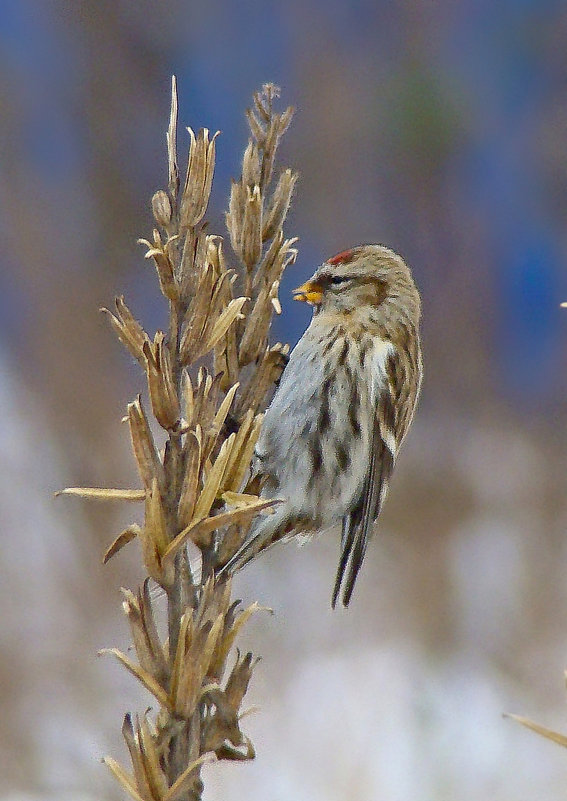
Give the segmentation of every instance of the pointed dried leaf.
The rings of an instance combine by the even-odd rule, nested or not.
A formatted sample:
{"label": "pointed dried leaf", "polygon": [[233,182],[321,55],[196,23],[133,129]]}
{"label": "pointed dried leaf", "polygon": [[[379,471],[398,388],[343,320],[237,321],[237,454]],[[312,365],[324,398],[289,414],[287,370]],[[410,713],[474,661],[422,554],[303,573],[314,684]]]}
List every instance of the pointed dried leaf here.
{"label": "pointed dried leaf", "polygon": [[267,98],[265,90],[267,85],[265,85],[260,93],[259,91],[254,92],[253,97],[255,107],[261,119],[264,123],[268,123],[270,121],[271,113],[271,97]]}
{"label": "pointed dried leaf", "polygon": [[217,617],[210,629],[204,647],[200,656],[202,672],[204,676],[209,674],[209,670],[216,647],[224,625],[224,614],[220,613]]}
{"label": "pointed dried leaf", "polygon": [[256,185],[252,188],[246,186],[247,196],[244,211],[244,218],[242,234],[242,258],[249,271],[258,263],[261,257],[262,247],[262,213],[263,207],[261,190],[259,185]]}
{"label": "pointed dried leaf", "polygon": [[151,538],[156,548],[157,552],[160,556],[165,552],[169,544],[169,540],[167,526],[167,521],[159,488],[157,483],[157,479],[154,478],[150,489],[146,496],[145,515],[145,534]]}
{"label": "pointed dried leaf", "polygon": [[215,461],[207,477],[202,491],[196,505],[194,515],[197,519],[207,516],[219,492],[225,469],[231,455],[231,450],[235,441],[235,436],[233,433],[223,444]]}
{"label": "pointed dried leaf", "polygon": [[534,722],[524,717],[512,714],[505,715],[514,720],[527,728],[552,741],[564,747],[567,747],[567,736],[549,729]]}
{"label": "pointed dried leaf", "polygon": [[265,132],[258,117],[254,113],[251,109],[247,109],[246,114],[248,121],[251,133],[254,138],[260,146],[262,146],[265,138]]}
{"label": "pointed dried leaf", "polygon": [[263,415],[255,416],[250,409],[246,414],[237,433],[236,438],[225,473],[224,482],[224,490],[237,492],[241,489],[244,479],[250,468],[250,464],[255,446],[260,433]]}
{"label": "pointed dried leaf", "polygon": [[164,486],[164,476],[163,467],[152,436],[148,421],[142,406],[140,395],[136,400],[128,405],[128,417],[133,449],[142,482],[146,489],[151,488],[153,479],[156,478],[160,487]]}
{"label": "pointed dried leaf", "polygon": [[136,359],[143,365],[143,346],[148,337],[142,327],[135,319],[125,303],[123,296],[115,297],[115,303],[117,314],[115,315],[105,308],[101,309],[103,313],[107,314],[112,326],[121,342],[122,342],[132,355]]}
{"label": "pointed dried leaf", "polygon": [[179,187],[179,176],[176,147],[177,133],[178,106],[177,87],[176,77],[172,76],[171,87],[171,104],[169,125],[166,136],[168,156],[168,187],[172,200],[176,198]]}
{"label": "pointed dried leaf", "polygon": [[146,495],[146,491],[142,489],[121,489],[103,488],[69,487],[55,493],[56,497],[60,495],[69,495],[100,500],[144,501]]}
{"label": "pointed dried leaf", "polygon": [[167,657],[159,636],[154,618],[149,587],[149,580],[147,577],[144,582],[142,591],[138,594],[138,601],[141,612],[144,631],[148,641],[151,651],[156,662],[156,675],[162,675],[167,676],[169,672]]}
{"label": "pointed dried leaf", "polygon": [[239,316],[244,305],[248,298],[244,297],[240,297],[230,301],[228,305],[217,320],[208,339],[203,344],[201,350],[201,356],[212,350],[225,335],[229,328]]}
{"label": "pointed dried leaf", "polygon": [[210,142],[208,129],[201,129],[196,138],[192,129],[188,128],[191,139],[190,151],[186,178],[182,196],[180,214],[180,222],[183,227],[195,226],[201,219],[205,212],[208,203],[214,170],[215,156],[215,140],[219,133],[215,134]]}
{"label": "pointed dried leaf", "polygon": [[194,517],[190,524],[174,538],[162,558],[162,562],[169,564],[177,552],[189,541],[202,548],[210,545],[211,535],[214,531],[228,525],[247,523],[258,513],[282,502],[282,499],[272,499],[268,500],[259,500],[257,505],[249,505],[207,517]]}
{"label": "pointed dried leaf", "polygon": [[253,654],[249,651],[242,660],[237,659],[226,685],[225,694],[228,703],[235,713],[238,713],[243,698],[247,691],[252,672],[259,660],[253,660]]}
{"label": "pointed dried leaf", "polygon": [[194,623],[191,611],[188,611],[183,614],[181,619],[177,645],[172,671],[170,684],[169,697],[172,707],[175,707],[185,665],[187,652],[191,645],[194,635]]}
{"label": "pointed dried leaf", "polygon": [[177,779],[163,798],[163,801],[175,801],[182,795],[188,792],[196,778],[195,773],[203,764],[214,761],[215,757],[210,754],[206,754],[193,761]]}
{"label": "pointed dried leaf", "polygon": [[139,525],[134,523],[129,526],[121,532],[107,549],[104,554],[103,559],[103,564],[105,564],[128,543],[140,535],[141,529]]}
{"label": "pointed dried leaf", "polygon": [[246,319],[246,328],[240,344],[239,353],[239,362],[242,367],[255,361],[266,348],[266,340],[273,312],[270,299],[270,289],[266,286],[262,286],[251,312]]}
{"label": "pointed dried leaf", "polygon": [[242,165],[242,181],[246,186],[251,187],[259,184],[260,178],[260,161],[259,150],[257,144],[250,140],[249,141],[244,153]]}
{"label": "pointed dried leaf", "polygon": [[295,111],[294,107],[288,106],[286,110],[282,114],[280,118],[279,129],[279,135],[280,137],[285,133],[291,122]]}
{"label": "pointed dried leaf", "polygon": [[194,417],[194,410],[195,406],[194,399],[194,392],[190,376],[187,370],[184,367],[182,375],[182,385],[183,405],[186,424],[190,427],[193,425]]}
{"label": "pointed dried leaf", "polygon": [[155,801],[150,797],[143,797],[138,791],[135,784],[134,778],[131,774],[127,773],[123,767],[115,760],[111,757],[105,756],[102,761],[110,770],[113,774],[115,778],[124,790],[136,801]]}
{"label": "pointed dried leaf", "polygon": [[273,113],[267,127],[266,136],[264,143],[263,150],[262,168],[261,177],[261,185],[264,190],[270,185],[274,164],[275,156],[279,141],[279,135],[280,115],[277,113]]}
{"label": "pointed dried leaf", "polygon": [[167,298],[175,301],[179,299],[180,293],[176,280],[172,263],[168,254],[165,250],[159,250],[155,249],[146,254],[146,258],[150,255],[153,257],[160,285],[160,289],[163,295]]}
{"label": "pointed dried leaf", "polygon": [[[168,674],[168,669],[163,650],[157,632],[149,598],[149,590],[145,598],[140,592],[138,599],[129,590],[121,589],[124,596],[123,607],[129,622],[136,652],[141,668],[151,674],[164,689]],[[144,586],[147,587],[147,579]]]}
{"label": "pointed dried leaf", "polygon": [[139,535],[139,539],[142,549],[143,562],[150,577],[156,581],[161,587],[166,588],[170,586],[173,580],[174,571],[172,565],[163,566],[162,559],[159,553],[155,542],[151,533],[147,533],[146,526],[144,526]]}
{"label": "pointed dried leaf", "polygon": [[131,716],[128,712],[125,716],[122,728],[122,734],[129,752],[134,773],[134,777],[135,783],[141,795],[146,798],[155,799],[147,774],[139,738],[139,725],[135,733]]}
{"label": "pointed dried leaf", "polygon": [[188,432],[185,444],[186,461],[178,508],[178,517],[180,525],[187,526],[194,517],[194,510],[199,490],[201,458],[202,454],[200,442],[194,432]]}
{"label": "pointed dried leaf", "polygon": [[119,650],[115,648],[110,648],[99,651],[99,655],[108,654],[114,655],[126,668],[156,699],[162,706],[171,710],[169,699],[167,694],[154,678],[147,672],[133,662],[124,654]]}
{"label": "pointed dried leaf", "polygon": [[242,252],[242,234],[244,219],[247,194],[245,186],[241,180],[237,182],[233,181],[231,185],[231,192],[229,202],[229,210],[226,216],[226,223],[230,238],[231,246],[234,252],[241,258]]}
{"label": "pointed dried leaf", "polygon": [[180,407],[172,369],[170,352],[165,340],[164,332],[158,331],[155,336],[153,347],[148,343],[144,350],[144,354],[146,358],[146,368],[150,398],[154,415],[162,427],[167,430],[172,430],[178,426],[180,414]]}
{"label": "pointed dried leaf", "polygon": [[202,351],[202,339],[210,308],[215,279],[213,270],[210,266],[206,265],[200,276],[195,296],[189,308],[184,321],[180,345],[180,354],[184,364],[190,364],[197,358],[194,354]]}
{"label": "pointed dried leaf", "polygon": [[237,382],[228,390],[216,414],[211,427],[212,431],[218,434],[221,430],[223,426],[237,391],[239,387],[239,383]]}
{"label": "pointed dried leaf", "polygon": [[154,799],[162,799],[167,794],[169,786],[166,775],[161,767],[160,759],[153,736],[152,735],[145,717],[138,726],[138,731],[137,736],[144,768],[146,779],[150,787],[151,793]]}
{"label": "pointed dried leaf", "polygon": [[296,260],[298,250],[293,247],[299,239],[295,237],[283,241],[271,262],[266,264],[262,274],[263,281],[265,285],[271,285],[276,281],[280,280],[286,268]]}
{"label": "pointed dried leaf", "polygon": [[262,239],[264,242],[273,237],[282,226],[287,214],[294,188],[298,175],[290,169],[286,169],[281,173],[271,199],[270,206],[263,225],[262,234]]}

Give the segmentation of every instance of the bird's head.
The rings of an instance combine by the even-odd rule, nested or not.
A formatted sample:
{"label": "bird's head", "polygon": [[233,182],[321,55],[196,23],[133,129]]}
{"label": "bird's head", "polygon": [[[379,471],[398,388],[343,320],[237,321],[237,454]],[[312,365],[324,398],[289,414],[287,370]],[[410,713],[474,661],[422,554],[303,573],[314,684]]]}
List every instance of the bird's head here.
{"label": "bird's head", "polygon": [[294,299],[310,303],[318,313],[335,313],[368,315],[377,322],[395,322],[397,318],[405,318],[417,326],[420,315],[420,298],[409,269],[402,258],[393,251],[381,245],[363,245],[340,253],[323,263],[309,280],[294,291]]}

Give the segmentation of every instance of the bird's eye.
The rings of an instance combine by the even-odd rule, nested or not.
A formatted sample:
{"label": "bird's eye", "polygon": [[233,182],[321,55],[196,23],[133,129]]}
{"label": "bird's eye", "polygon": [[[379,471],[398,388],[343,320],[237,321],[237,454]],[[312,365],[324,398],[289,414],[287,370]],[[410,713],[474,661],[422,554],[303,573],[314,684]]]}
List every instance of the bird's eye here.
{"label": "bird's eye", "polygon": [[333,285],[337,285],[345,282],[349,280],[349,276],[342,276],[334,275],[336,276],[332,276],[330,280]]}

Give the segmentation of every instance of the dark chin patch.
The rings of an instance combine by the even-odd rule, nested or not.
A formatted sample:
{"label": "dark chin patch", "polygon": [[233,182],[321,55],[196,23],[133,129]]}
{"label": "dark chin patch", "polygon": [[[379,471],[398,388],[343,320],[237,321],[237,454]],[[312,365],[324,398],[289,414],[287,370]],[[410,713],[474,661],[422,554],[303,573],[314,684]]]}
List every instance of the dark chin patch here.
{"label": "dark chin patch", "polygon": [[341,252],[336,255],[328,260],[328,264],[336,265],[341,264],[348,264],[353,260],[355,256],[355,252],[352,248]]}

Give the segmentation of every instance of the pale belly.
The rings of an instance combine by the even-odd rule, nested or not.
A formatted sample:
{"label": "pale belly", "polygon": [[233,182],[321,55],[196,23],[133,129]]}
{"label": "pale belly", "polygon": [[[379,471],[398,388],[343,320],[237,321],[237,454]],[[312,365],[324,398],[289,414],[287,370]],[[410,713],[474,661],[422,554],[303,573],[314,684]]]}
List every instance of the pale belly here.
{"label": "pale belly", "polygon": [[325,528],[341,520],[359,498],[369,462],[370,432],[362,422],[373,418],[370,412],[371,399],[363,388],[368,384],[359,381],[357,387],[353,388],[353,364],[337,369],[335,362],[331,373],[328,363],[301,341],[293,352],[277,392],[266,414],[260,438],[256,448],[260,471],[269,476],[264,495],[287,498],[286,516],[310,520],[313,528]]}

